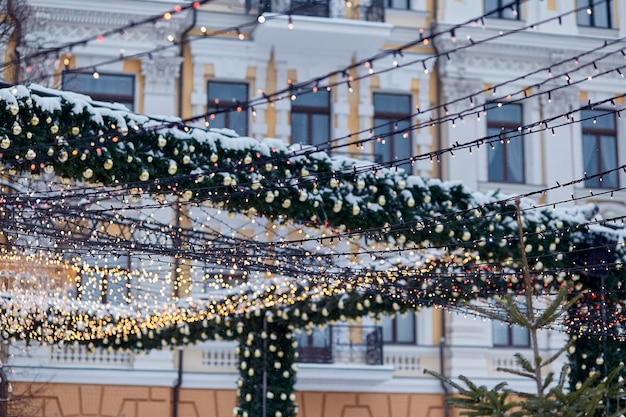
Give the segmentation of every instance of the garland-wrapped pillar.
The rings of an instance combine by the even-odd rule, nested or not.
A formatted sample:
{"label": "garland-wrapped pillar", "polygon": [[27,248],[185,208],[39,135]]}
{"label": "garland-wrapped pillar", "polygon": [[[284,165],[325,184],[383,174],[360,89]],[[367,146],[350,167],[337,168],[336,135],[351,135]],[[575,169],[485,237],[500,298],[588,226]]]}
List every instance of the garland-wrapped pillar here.
{"label": "garland-wrapped pillar", "polygon": [[[616,242],[598,234],[591,241],[574,253],[572,263],[576,266],[584,266],[584,275],[573,277],[575,291],[580,293],[580,298],[568,314],[569,329],[573,342],[568,353],[570,369],[570,387],[572,391],[579,389],[586,380],[595,375],[602,375],[597,381],[602,382],[613,370],[626,361],[626,349],[623,349],[623,332],[616,313],[621,312],[623,300],[623,274],[613,268],[615,262]],[[605,400],[605,409],[595,415],[609,415],[624,406],[623,401],[620,405],[614,401]],[[620,378],[626,377],[623,373]]]}
{"label": "garland-wrapped pillar", "polygon": [[247,320],[240,334],[238,351],[239,359],[238,406],[235,410],[235,415],[245,417],[294,417],[297,412],[294,390],[297,369],[295,364],[297,344],[285,321],[277,321],[269,312],[265,319],[260,316],[254,316]]}

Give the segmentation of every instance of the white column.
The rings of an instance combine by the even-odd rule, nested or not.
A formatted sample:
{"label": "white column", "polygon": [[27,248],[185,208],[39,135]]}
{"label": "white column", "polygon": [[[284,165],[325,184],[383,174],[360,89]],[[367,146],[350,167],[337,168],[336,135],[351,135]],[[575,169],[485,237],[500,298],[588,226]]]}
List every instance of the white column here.
{"label": "white column", "polygon": [[[263,104],[255,107],[256,117],[251,115],[251,121],[250,136],[259,139],[265,138],[267,134],[267,125],[265,117],[267,105]],[[266,67],[259,62],[256,67],[257,69],[255,86],[257,90],[265,91],[266,89],[265,85],[266,79]],[[250,91],[250,99],[257,97],[257,91]]]}
{"label": "white column", "polygon": [[[428,126],[415,131],[412,134],[413,140],[413,155],[422,155],[430,152],[432,148],[437,148],[439,144],[433,143],[434,139]],[[421,110],[431,107],[429,95],[429,81],[426,75],[421,75],[420,80],[418,100],[417,104]],[[415,162],[415,171],[418,176],[429,177],[434,167],[429,159],[421,159]],[[412,124],[418,124],[425,121],[425,118],[419,116],[412,118]]]}
{"label": "white column", "polygon": [[450,355],[448,359],[449,375],[484,376],[488,368],[487,353],[492,344],[491,322],[471,317],[465,317],[459,313],[445,313],[448,326],[448,342]]}
{"label": "white column", "polygon": [[[450,154],[446,156],[449,162],[447,170],[447,177],[444,172],[444,180],[463,180],[464,184],[477,191],[480,182],[486,182],[488,175],[488,159],[489,145],[478,146],[472,146],[470,154],[469,149],[459,150],[453,159]],[[480,80],[466,80],[443,78],[443,93],[442,102],[449,103],[453,100],[462,98],[462,100],[446,106],[448,112],[452,115],[464,110],[480,110],[484,101],[484,96],[480,94],[472,97],[473,107],[472,109],[469,98],[463,98],[482,90],[482,84]],[[459,144],[471,142],[486,135],[486,125],[484,116],[481,112],[480,121],[475,114],[466,116],[461,119],[457,117],[454,121],[454,128],[452,121],[446,123],[441,127],[446,141],[442,142],[441,147],[447,147],[458,141]]]}
{"label": "white column", "polygon": [[[581,149],[581,123],[572,123],[554,129],[554,137],[551,130],[543,132],[544,140],[543,146],[544,158],[547,162],[545,166],[545,182],[548,187],[561,183],[565,183],[582,176],[582,168],[576,169],[582,166],[582,154],[577,155],[576,149]],[[571,88],[558,90],[551,93],[551,103],[548,102],[547,96],[543,95],[541,99],[541,105],[544,118],[549,118],[569,112],[574,107],[578,107],[578,89],[571,87]],[[550,191],[548,201],[561,201],[570,198],[572,191],[571,187],[564,187]],[[552,126],[564,123],[566,119],[560,118],[548,124]],[[572,115],[578,116],[578,112]]]}
{"label": "white column", "polygon": [[[348,92],[348,89],[346,85],[340,85],[334,89],[336,99],[333,105],[333,118],[331,118],[331,138],[344,138],[349,134],[348,123],[348,119],[350,108],[348,95],[357,94],[354,92]],[[355,149],[353,145],[352,147],[343,147],[332,150],[331,153],[336,152],[340,154],[344,154]],[[344,145],[349,141],[345,139],[335,142],[330,146]],[[335,126],[335,120],[337,120],[337,125]]]}
{"label": "white column", "polygon": [[[367,139],[369,135],[367,133],[372,127],[372,123],[374,111],[372,100],[372,95],[370,83],[370,78],[367,77],[359,81],[359,104],[358,108],[359,126],[359,130],[367,132],[358,136],[358,139]],[[373,151],[373,145],[371,141],[364,143],[363,155],[359,158],[366,159],[371,159],[369,158]]]}
{"label": "white column", "polygon": [[193,68],[193,91],[190,98],[194,116],[205,112],[208,100],[206,90],[204,75],[204,62],[196,61],[195,60]]}
{"label": "white column", "polygon": [[[287,142],[291,135],[291,126],[287,116],[290,112],[291,108],[291,100],[285,99],[276,101],[274,104],[276,111],[276,137]],[[285,85],[287,78],[287,62],[276,62],[277,74],[277,89],[280,90]]]}
{"label": "white column", "polygon": [[[534,132],[539,128],[533,128],[533,132],[529,132],[526,128],[524,131],[525,135],[516,137],[512,140],[518,140],[523,141],[524,153],[524,165],[525,183],[534,185],[536,184],[541,185],[546,183],[549,178],[545,169],[542,157],[543,149],[543,143],[548,139],[552,139],[551,132]],[[542,112],[542,107],[539,102],[543,103],[541,98],[534,97],[522,102],[523,106],[522,125],[528,125],[539,120],[545,120],[546,116],[545,112]]]}
{"label": "white column", "polygon": [[176,92],[177,88],[177,79],[179,75],[182,58],[177,56],[169,57],[158,57],[142,59],[142,73],[144,77],[144,113],[156,115],[170,115],[177,114]]}

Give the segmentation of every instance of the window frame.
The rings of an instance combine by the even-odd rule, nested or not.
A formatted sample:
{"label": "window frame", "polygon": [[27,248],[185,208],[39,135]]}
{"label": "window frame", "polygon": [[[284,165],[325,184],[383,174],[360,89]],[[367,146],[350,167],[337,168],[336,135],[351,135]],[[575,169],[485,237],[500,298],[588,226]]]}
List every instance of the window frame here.
{"label": "window frame", "polygon": [[[521,147],[520,151],[522,172],[521,179],[518,181],[510,180],[507,168],[509,161],[509,153],[507,149],[508,142],[506,141],[508,134],[517,132],[519,127],[523,125],[524,113],[524,106],[519,103],[490,102],[485,105],[486,115],[485,114],[487,136],[491,137],[492,135],[488,133],[490,129],[498,129],[501,141],[505,139],[505,143],[498,143],[494,146],[503,146],[502,154],[504,159],[501,162],[503,175],[503,179],[495,179],[491,177],[489,169],[491,165],[489,155],[487,155],[487,178],[488,182],[492,182],[512,184],[526,184],[526,147],[523,139],[523,135],[514,139],[520,141]],[[495,108],[499,108],[504,106],[514,106],[520,109],[520,120],[515,122],[507,121],[503,121],[499,119],[494,120],[489,117],[489,111]],[[502,106],[497,105],[502,103]],[[490,153],[492,150],[488,150]]]}
{"label": "window frame", "polygon": [[[383,330],[382,337],[382,341],[383,345],[416,345],[417,341],[417,316],[415,312],[408,311],[406,316],[395,315],[393,318],[386,315],[390,322],[391,336],[390,340],[385,340],[385,328],[384,323],[380,323]],[[398,333],[398,324],[399,320],[407,320],[410,318],[411,320],[412,336],[411,340],[403,341],[399,341]]]}
{"label": "window frame", "polygon": [[[329,325],[323,327],[317,326],[313,327],[310,333],[303,329],[295,333],[294,337],[298,344],[297,350],[299,355],[297,361],[304,363],[333,363],[334,340],[333,339],[333,326]],[[319,345],[315,342],[323,340],[323,345]],[[321,335],[322,339],[318,339]]]}
{"label": "window frame", "polygon": [[[411,0],[403,0],[404,4],[403,7],[394,7],[394,0],[387,0],[385,3],[385,5],[387,9],[400,10],[411,10]],[[399,0],[395,0],[396,1],[401,1]]]}
{"label": "window frame", "polygon": [[[596,109],[581,110],[581,120],[583,121],[588,118],[610,116],[612,119],[613,129],[598,127],[586,126],[581,122],[581,138],[583,142],[582,146],[583,166],[583,170],[586,174],[585,160],[586,160],[584,141],[586,136],[594,136],[596,153],[596,160],[599,169],[598,173],[606,171],[615,168],[619,166],[619,146],[617,124],[617,120],[614,113],[609,110]],[[603,166],[602,137],[612,136],[614,148],[608,151],[613,153],[615,167],[607,167]],[[611,185],[607,185],[604,179],[597,178],[585,179],[584,184],[585,188],[591,188],[608,189],[619,188],[620,185],[619,176],[615,175],[616,184]],[[587,112],[601,113],[598,117],[590,114],[584,114]],[[595,176],[596,173],[588,173]]]}
{"label": "window frame", "polygon": [[311,0],[295,0],[290,3],[289,10],[290,14],[305,16],[318,17],[330,17],[330,0],[323,0],[319,1]]}
{"label": "window frame", "polygon": [[[297,102],[297,98],[291,102],[290,116],[291,136],[291,140],[293,144],[294,113],[295,114],[305,115],[307,124],[306,129],[306,145],[317,146],[327,143],[331,136],[332,124],[332,109],[331,111],[332,95],[330,91],[320,91],[314,92],[311,90],[309,91],[303,92],[307,94],[318,94],[320,93],[328,95],[328,103],[326,107],[298,104]],[[323,142],[317,143],[313,143],[313,117],[316,115],[328,116],[328,125],[327,140]],[[332,153],[328,149],[327,153]]]}
{"label": "window frame", "polygon": [[[372,96],[373,114],[373,124],[377,133],[385,135],[386,142],[389,141],[385,145],[390,147],[389,153],[392,157],[398,154],[396,140],[408,143],[408,152],[409,158],[413,156],[413,138],[411,126],[411,120],[413,116],[412,108],[413,104],[413,96],[409,93],[397,93],[381,91],[375,91]],[[407,112],[397,112],[378,109],[375,104],[377,95],[402,98],[408,98]],[[375,162],[381,163],[395,161],[382,161],[377,150],[378,139],[376,138],[372,145]],[[396,130],[396,121],[408,121],[409,127],[405,130]],[[378,126],[386,123],[388,125],[381,127],[387,131],[380,132]],[[410,160],[400,162],[398,166],[410,164]],[[402,137],[406,131],[408,137]]]}
{"label": "window frame", "polygon": [[[250,94],[250,85],[247,81],[233,80],[225,80],[207,79],[206,84],[207,114],[217,111],[226,107],[230,107],[239,104],[243,104],[249,100]],[[238,86],[245,86],[245,100],[241,102],[235,101],[228,103],[221,107],[220,106],[223,102],[220,98],[218,103],[211,99],[210,87],[212,83],[216,84]],[[209,127],[214,128],[224,128],[233,130],[243,137],[249,135],[249,128],[250,124],[249,115],[249,110],[243,106],[241,108],[241,112],[245,113],[245,123],[243,133],[237,132],[237,129],[232,127],[231,118],[231,113],[239,111],[226,111],[220,114],[224,116],[224,126],[212,126],[213,121],[209,121]]]}
{"label": "window frame", "polygon": [[[132,267],[132,254],[128,252],[123,255],[126,261],[124,266],[118,267],[120,271],[124,271],[127,273],[125,282],[124,283],[126,290],[123,297],[124,303],[128,303],[131,295],[131,288],[130,290],[131,278],[129,274]],[[109,297],[109,274],[101,276],[101,281],[96,282],[96,286],[101,284],[99,291],[93,291],[98,293],[98,297],[95,299],[87,301],[99,302],[102,304],[107,304],[110,302]],[[80,281],[77,282],[75,296],[77,300],[82,300],[84,293],[80,288],[84,288],[85,278],[86,278],[82,268],[79,273]],[[122,259],[122,256],[117,257]],[[116,268],[114,267],[110,269]]]}
{"label": "window frame", "polygon": [[[586,10],[581,10],[576,13],[576,20],[577,26],[592,28],[605,29],[614,29],[613,14],[613,5],[612,0],[607,0],[602,4],[594,5],[594,0],[576,0],[575,6],[578,9],[582,7],[593,10],[591,14],[587,14]],[[596,14],[595,9],[601,7],[606,7],[607,21],[607,26],[600,26],[596,24],[595,19]],[[580,21],[580,15],[587,16],[589,23],[587,24]],[[587,4],[580,4],[584,2]]]}
{"label": "window frame", "polygon": [[[491,320],[492,326],[492,343],[493,347],[502,348],[530,348],[531,344],[530,335],[530,330],[521,326],[509,323],[503,320],[493,319]],[[522,314],[526,314],[528,310],[528,307],[524,298],[520,296],[516,296],[514,302]],[[502,332],[506,334],[506,343],[496,343],[495,338],[496,331]],[[515,343],[515,333],[520,331],[524,332],[525,343]],[[506,315],[504,308],[496,303],[496,311],[504,315]]]}
{"label": "window frame", "polygon": [[[517,325],[507,324],[509,323],[503,323],[497,320],[492,320],[492,343],[493,347],[502,348],[530,348],[530,335],[529,330]],[[496,329],[500,329],[500,331],[505,328],[507,343],[495,343],[495,337]],[[526,335],[526,343],[514,343],[514,333],[517,331],[525,331]]]}
{"label": "window frame", "polygon": [[93,78],[93,74],[82,71],[63,71],[61,75],[61,86],[64,91],[72,91],[81,94],[87,95],[96,101],[122,104],[127,106],[131,102],[130,110],[134,112],[136,105],[136,75],[132,73],[100,72],[99,77],[97,81],[107,77],[120,77],[129,78],[131,83],[130,93],[129,95],[101,93],[85,90],[79,91],[75,89],[68,89],[65,83],[70,83],[69,77],[73,75],[78,76],[84,76],[87,78]]}
{"label": "window frame", "polygon": [[[508,8],[500,10],[496,13],[488,14],[487,18],[499,19],[506,20],[517,21],[521,20],[521,0],[516,0],[514,7],[515,13],[511,12],[506,15],[504,14],[511,9]],[[502,9],[503,5],[509,2],[509,0],[497,0],[497,7],[493,10]],[[483,13],[486,14],[488,13],[486,9],[485,0],[483,0]]]}

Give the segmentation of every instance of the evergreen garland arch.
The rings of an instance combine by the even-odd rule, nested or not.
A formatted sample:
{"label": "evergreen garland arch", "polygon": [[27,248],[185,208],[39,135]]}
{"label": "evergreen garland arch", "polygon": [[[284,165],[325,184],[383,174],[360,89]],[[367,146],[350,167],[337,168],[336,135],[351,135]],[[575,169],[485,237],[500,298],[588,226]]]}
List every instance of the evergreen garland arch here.
{"label": "evergreen garland arch", "polygon": [[[219,302],[202,303],[191,301],[173,306],[158,317],[142,317],[140,312],[85,309],[77,303],[69,314],[50,299],[20,307],[5,295],[0,305],[3,318],[2,339],[19,339],[29,343],[76,343],[112,349],[148,350],[218,338],[239,341],[238,415],[260,417],[262,403],[271,417],[290,417],[296,414],[294,395],[296,350],[292,330],[362,316],[417,310],[423,306],[456,307],[473,300],[521,291],[515,201],[497,194],[473,193],[461,184],[420,178],[392,168],[374,167],[369,162],[330,156],[313,148],[293,147],[274,139],[257,140],[181,125],[176,119],[159,120],[131,113],[121,107],[92,102],[88,97],[36,87],[17,86],[0,90],[0,163],[8,175],[53,176],[133,193],[174,194],[182,201],[200,201],[250,216],[262,216],[281,223],[330,228],[339,235],[358,234],[401,250],[441,249],[441,256],[416,269],[401,263],[386,266],[384,272],[371,267],[341,268],[341,280],[332,268],[318,275],[328,280],[329,291],[323,294],[303,285],[290,288],[290,303],[277,302],[285,288],[274,285],[258,296],[273,303],[254,302],[236,294],[224,301],[233,308],[225,315]],[[563,209],[550,207],[534,208],[531,200],[523,200],[525,241],[523,245],[532,265],[537,292],[550,292],[570,283],[574,292],[591,289],[570,316],[570,329],[582,342],[569,354],[573,366],[572,385],[596,369],[604,371],[625,358],[617,347],[599,361],[603,347],[624,336],[622,311],[624,274],[620,266],[624,258],[624,229],[590,222],[590,206]],[[606,264],[593,264],[588,249],[612,254]],[[610,308],[600,327],[587,312]],[[265,384],[257,371],[267,365],[281,372],[268,372]],[[601,280],[590,271],[603,270]],[[597,245],[598,236],[606,240]]]}

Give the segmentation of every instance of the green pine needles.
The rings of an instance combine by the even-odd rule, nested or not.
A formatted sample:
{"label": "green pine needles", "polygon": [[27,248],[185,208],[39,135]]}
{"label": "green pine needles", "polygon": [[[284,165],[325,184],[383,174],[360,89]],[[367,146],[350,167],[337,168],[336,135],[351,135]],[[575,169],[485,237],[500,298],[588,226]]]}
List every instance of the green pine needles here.
{"label": "green pine needles", "polygon": [[[470,307],[491,319],[499,320],[528,329],[533,356],[529,358],[519,353],[514,354],[517,369],[509,368],[498,368],[499,371],[534,381],[537,389],[533,392],[522,392],[510,388],[506,382],[502,382],[491,388],[473,383],[470,378],[460,375],[458,381],[427,369],[426,373],[432,375],[453,387],[457,391],[446,399],[449,404],[459,409],[461,414],[470,417],[529,417],[545,417],[622,416],[626,411],[626,396],[624,380],[624,364],[620,363],[603,377],[601,372],[594,370],[569,389],[571,366],[578,366],[575,362],[564,366],[558,376],[553,371],[543,375],[544,370],[568,350],[571,354],[575,352],[576,337],[571,338],[568,344],[546,359],[539,355],[538,332],[542,329],[550,328],[579,301],[580,296],[570,297],[569,286],[564,285],[541,313],[536,308],[537,301],[523,244],[520,243],[520,252],[522,257],[524,277],[524,302],[520,305],[519,299],[509,294],[495,300],[500,308],[499,313],[477,306]],[[517,220],[519,226],[520,242],[523,242],[523,224],[518,201]]]}

